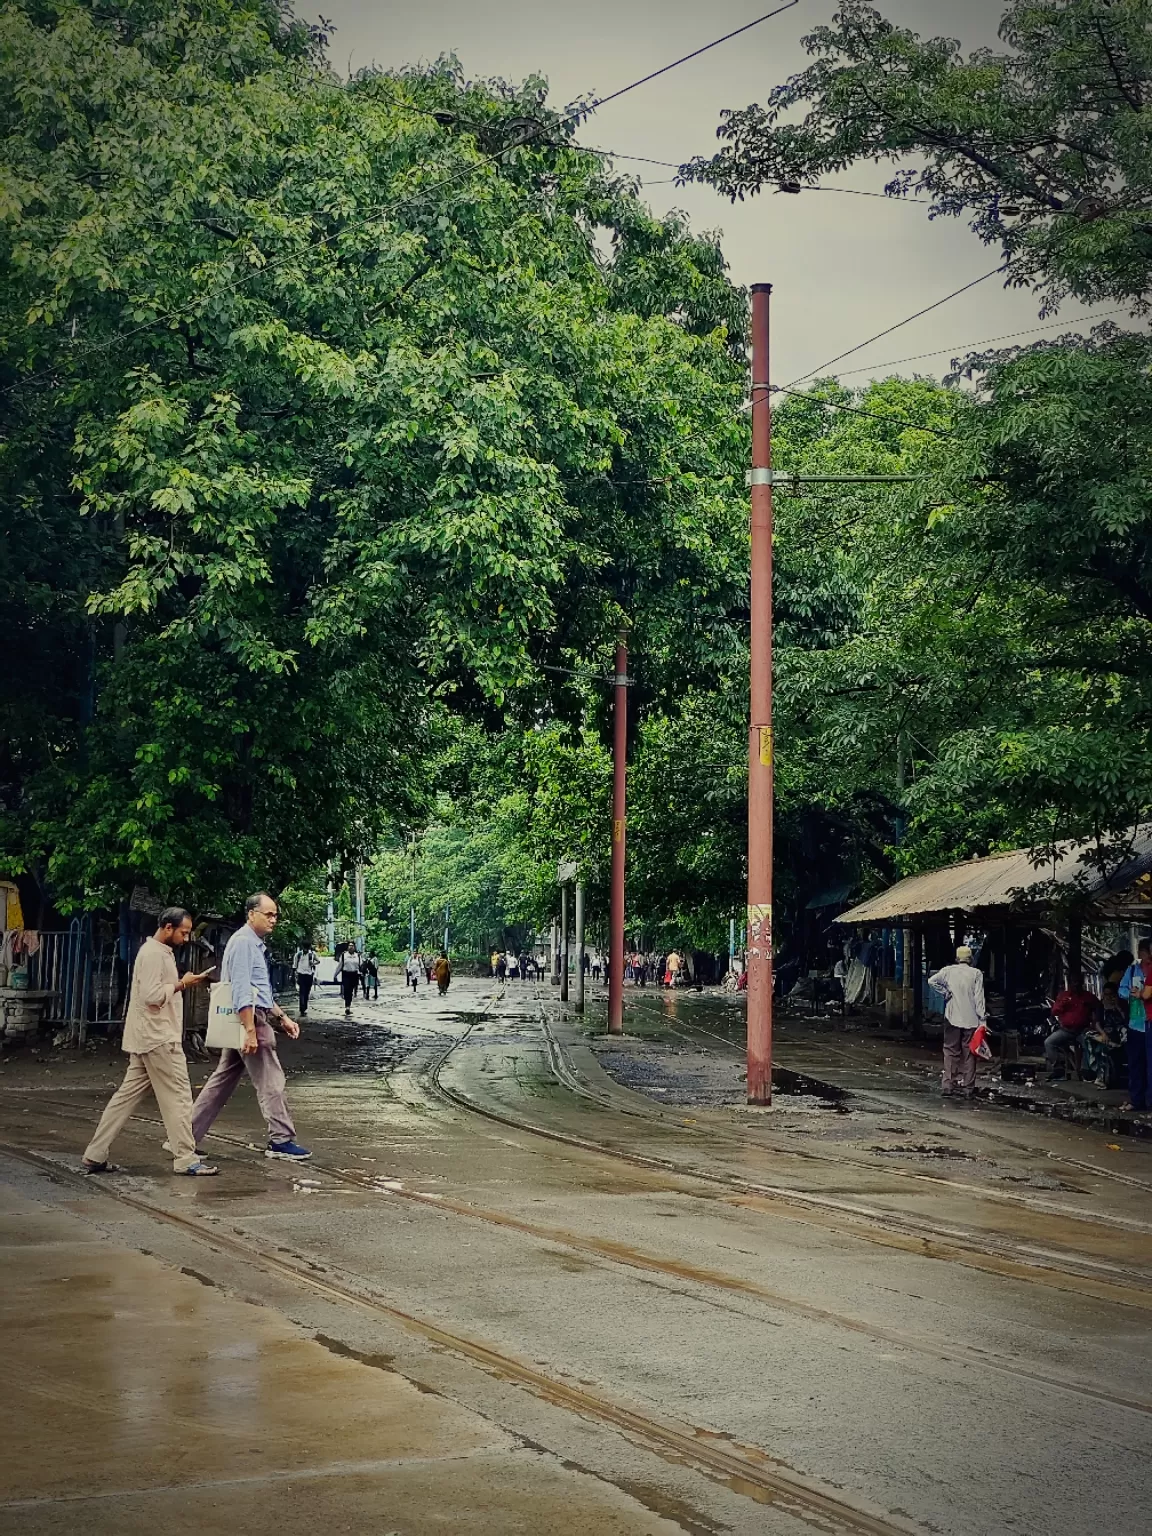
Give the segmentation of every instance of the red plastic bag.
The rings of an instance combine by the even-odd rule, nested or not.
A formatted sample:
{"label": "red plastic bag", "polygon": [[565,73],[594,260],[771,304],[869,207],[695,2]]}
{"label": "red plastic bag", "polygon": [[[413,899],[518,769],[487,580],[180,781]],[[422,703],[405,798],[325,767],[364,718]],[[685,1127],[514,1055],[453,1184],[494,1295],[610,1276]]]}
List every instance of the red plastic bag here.
{"label": "red plastic bag", "polygon": [[987,1033],[986,1026],[982,1023],[973,1032],[969,1045],[970,1052],[978,1058],[986,1060],[991,1059],[992,1054],[991,1049],[986,1037]]}

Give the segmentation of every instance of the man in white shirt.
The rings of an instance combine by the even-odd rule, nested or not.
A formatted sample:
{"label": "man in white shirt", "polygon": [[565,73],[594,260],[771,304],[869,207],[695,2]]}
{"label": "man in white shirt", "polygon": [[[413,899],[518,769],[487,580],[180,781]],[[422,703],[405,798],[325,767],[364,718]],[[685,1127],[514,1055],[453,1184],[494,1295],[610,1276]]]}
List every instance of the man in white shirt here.
{"label": "man in white shirt", "polygon": [[192,928],[192,917],[183,908],[168,908],[159,915],[156,933],[144,941],[135,959],[121,1048],[130,1055],[125,1079],[110,1100],[83,1158],[84,1172],[96,1175],[113,1170],[108,1159],[112,1144],[143,1099],[154,1093],[168,1139],[165,1145],[173,1154],[173,1172],[188,1176],[214,1176],[218,1170],[198,1158],[192,1127],[192,1096],[183,1044],[183,991],[206,980],[212,970],[180,977],[172,950],[188,943]]}
{"label": "man in white shirt", "polygon": [[961,1095],[970,1099],[974,1095],[977,1059],[970,1049],[973,1032],[987,1020],[983,973],[972,964],[973,953],[970,947],[963,945],[956,949],[956,963],[943,968],[928,978],[928,985],[946,998],[943,1052],[944,1065],[941,1090],[944,1097],[957,1093],[957,1077]]}

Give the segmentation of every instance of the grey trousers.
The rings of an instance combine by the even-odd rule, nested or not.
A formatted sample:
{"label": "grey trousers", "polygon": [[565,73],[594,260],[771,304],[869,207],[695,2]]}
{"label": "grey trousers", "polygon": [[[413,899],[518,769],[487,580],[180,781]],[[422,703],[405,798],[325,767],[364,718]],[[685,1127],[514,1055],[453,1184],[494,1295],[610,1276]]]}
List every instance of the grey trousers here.
{"label": "grey trousers", "polygon": [[958,1078],[962,1092],[970,1095],[974,1090],[978,1058],[968,1049],[975,1030],[965,1030],[947,1023],[944,1030],[942,1091],[948,1093],[956,1091]]}
{"label": "grey trousers", "polygon": [[196,1098],[193,1108],[192,1127],[196,1143],[198,1147],[246,1072],[255,1090],[261,1112],[267,1124],[270,1143],[277,1144],[295,1140],[295,1129],[287,1106],[285,1075],[277,1053],[274,1032],[263,1009],[257,1009],[255,1016],[259,1049],[249,1056],[231,1048],[223,1050],[217,1067]]}

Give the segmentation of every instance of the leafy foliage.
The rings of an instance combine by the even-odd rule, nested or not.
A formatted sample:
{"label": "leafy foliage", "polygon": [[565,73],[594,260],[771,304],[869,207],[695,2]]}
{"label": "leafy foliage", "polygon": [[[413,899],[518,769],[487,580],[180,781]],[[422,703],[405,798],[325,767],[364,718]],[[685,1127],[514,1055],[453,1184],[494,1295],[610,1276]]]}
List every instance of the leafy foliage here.
{"label": "leafy foliage", "polygon": [[625,606],[650,650],[709,666],[708,615],[724,613],[741,581],[742,306],[714,242],[646,213],[631,183],[570,143],[575,123],[547,109],[541,83],[466,82],[453,62],[339,82],[324,65],[324,40],[262,1],[23,2],[0,17],[0,100],[5,103],[0,240],[0,475],[6,505],[21,510],[5,533],[0,600],[10,646],[30,657],[23,697],[4,707],[0,847],[9,865],[42,869],[64,905],[106,902],[138,878],[209,905],[370,849],[387,826],[424,815],[430,696],[491,723],[510,699],[530,713],[554,693],[541,664],[598,661]]}
{"label": "leafy foliage", "polygon": [[[886,189],[891,195],[926,194],[933,202],[932,216],[967,216],[984,243],[1001,247],[1010,281],[1042,288],[1052,308],[1068,292],[1088,302],[1112,297],[1145,308],[1152,265],[1152,4],[1143,0],[1010,0],[999,31],[1006,51],[978,50],[965,59],[951,38],[927,39],[884,19],[868,0],[843,0],[830,24],[819,27],[804,41],[816,62],[771,91],[765,104],[725,113],[720,135],[727,143],[713,158],[694,161],[684,172],[737,199],[779,183],[813,183],[862,159],[901,165]],[[796,108],[807,108],[802,121],[791,120]]]}

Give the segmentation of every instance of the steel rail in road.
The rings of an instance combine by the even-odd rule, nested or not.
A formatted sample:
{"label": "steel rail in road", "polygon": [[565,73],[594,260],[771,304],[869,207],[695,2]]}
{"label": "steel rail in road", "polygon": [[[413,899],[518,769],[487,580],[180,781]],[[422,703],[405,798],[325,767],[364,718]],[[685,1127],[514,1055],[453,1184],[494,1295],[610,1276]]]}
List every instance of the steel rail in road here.
{"label": "steel rail in road", "polygon": [[[395,1306],[376,1293],[369,1279],[341,1269],[337,1279],[329,1260],[322,1279],[308,1258],[270,1250],[250,1234],[225,1233],[217,1227],[104,1183],[96,1187],[108,1197],[152,1219],[177,1228],[271,1275],[291,1281],[329,1299],[382,1315],[427,1342],[469,1360],[498,1377],[522,1387],[548,1403],[613,1428],[677,1467],[687,1466],[731,1490],[772,1506],[821,1531],[846,1536],[929,1536],[926,1526],[867,1506],[823,1487],[758,1447],[733,1441],[707,1428],[649,1413],[603,1394],[563,1381],[505,1352]],[[0,1141],[0,1151],[90,1192],[94,1180],[29,1150]]]}
{"label": "steel rail in road", "polygon": [[[1026,1153],[1035,1153],[1036,1149],[1000,1131],[994,1131],[984,1126],[977,1127],[948,1117],[937,1110],[926,1110],[897,1099],[871,1088],[849,1090],[859,1097],[908,1114],[913,1117],[969,1134],[977,1134],[985,1140]],[[1152,1183],[1130,1175],[1060,1153],[1048,1151],[1044,1153],[1045,1160],[1097,1176],[1104,1180],[1152,1194]],[[664,1025],[675,1034],[690,1029],[731,1046],[739,1056],[742,1052],[739,1043],[691,1021],[678,1019],[674,1025],[663,1018]],[[1005,1191],[987,1192],[1001,1199],[1027,1201],[1029,1197],[1017,1196]],[[644,1013],[654,1013],[647,1005],[648,999],[633,999],[633,1006],[641,1006]],[[822,1043],[822,1048],[850,1060],[845,1051]],[[1077,1219],[1096,1223],[1098,1217],[1081,1215]],[[797,1152],[793,1155],[817,1158],[820,1154]],[[918,1082],[922,1080],[911,1074],[901,1074]],[[941,1177],[917,1173],[919,1178]],[[911,1174],[909,1170],[888,1169],[893,1173],[900,1171]],[[878,1171],[885,1166],[877,1163],[874,1168]],[[659,1106],[653,1105],[653,1112],[659,1113]],[[942,1180],[957,1187],[954,1180]],[[1075,1215],[1072,1210],[1060,1214]],[[860,1166],[873,1167],[862,1162]],[[1117,1223],[1123,1219],[1111,1218]]]}
{"label": "steel rail in road", "polygon": [[[616,1266],[662,1276],[676,1282],[721,1290],[796,1316],[902,1348],[943,1363],[973,1366],[1152,1417],[1152,1401],[1114,1393],[1081,1381],[1029,1367],[987,1348],[948,1344],[813,1305],[751,1280],[656,1255],[612,1239],[536,1223],[439,1194],[398,1187],[395,1180],[383,1185],[371,1176],[350,1173],[313,1158],[308,1164],[311,1171],[358,1192],[411,1203],[569,1249]],[[42,1099],[35,1108],[57,1117],[88,1124],[91,1118]],[[213,1130],[209,1136],[243,1152],[252,1150],[246,1139]],[[162,1129],[162,1121],[138,1114],[132,1119]],[[257,1167],[257,1158],[238,1157],[234,1161]],[[116,1194],[115,1187],[101,1183],[100,1188]],[[692,1176],[679,1174],[680,1183],[688,1182]],[[463,1105],[476,1114],[472,1104]]]}
{"label": "steel rail in road", "polygon": [[[1036,1196],[995,1189],[939,1174],[933,1174],[836,1152],[815,1152],[808,1148],[764,1147],[774,1155],[794,1157],[801,1160],[838,1167],[849,1167],[904,1179],[935,1184],[993,1202],[1017,1205],[1041,1214],[1056,1215],[1088,1225],[1103,1226],[1147,1234],[1152,1233],[1152,1222],[1103,1213],[1090,1213]],[[873,1098],[887,1110],[898,1109],[912,1116],[1035,1155],[1035,1149],[982,1127],[945,1119],[897,1099],[876,1095],[872,1089],[840,1089],[836,1084],[827,1085],[839,1092],[850,1092],[865,1100]],[[1110,1181],[1152,1193],[1152,1186],[1140,1179],[1047,1151],[1043,1159],[1093,1174]],[[662,1018],[663,1028],[692,1044],[692,1033],[704,1035],[730,1047],[740,1057],[740,1044],[687,1019],[672,1021]],[[576,1085],[576,1089],[623,1113],[645,1117],[644,1109],[615,1106],[607,1096],[601,1097]],[[739,1140],[722,1128],[701,1128],[696,1134],[734,1144]],[[651,1116],[662,1117],[660,1106],[652,1104]],[[920,1084],[922,1079],[910,1073],[901,1074]],[[835,1047],[825,1047],[849,1059],[846,1052],[837,1052]]]}
{"label": "steel rail in road", "polygon": [[[449,1045],[425,1077],[430,1087],[456,1106],[529,1135],[688,1180],[696,1180],[724,1188],[748,1202],[753,1209],[772,1210],[790,1219],[818,1225],[879,1246],[894,1247],[939,1261],[961,1264],[1002,1278],[1027,1281],[1064,1292],[1076,1293],[1143,1311],[1152,1310],[1152,1293],[1138,1273],[1082,1256],[1078,1267],[1068,1254],[1005,1242],[979,1242],[970,1231],[902,1218],[885,1211],[856,1205],[785,1186],[764,1184],[732,1174],[718,1172],[627,1149],[619,1145],[536,1125],[515,1115],[480,1104],[441,1082],[439,1074],[455,1050],[467,1039],[470,1029]],[[618,1113],[608,1101],[584,1090],[584,1096]],[[1098,1278],[1105,1271],[1117,1278]]]}

